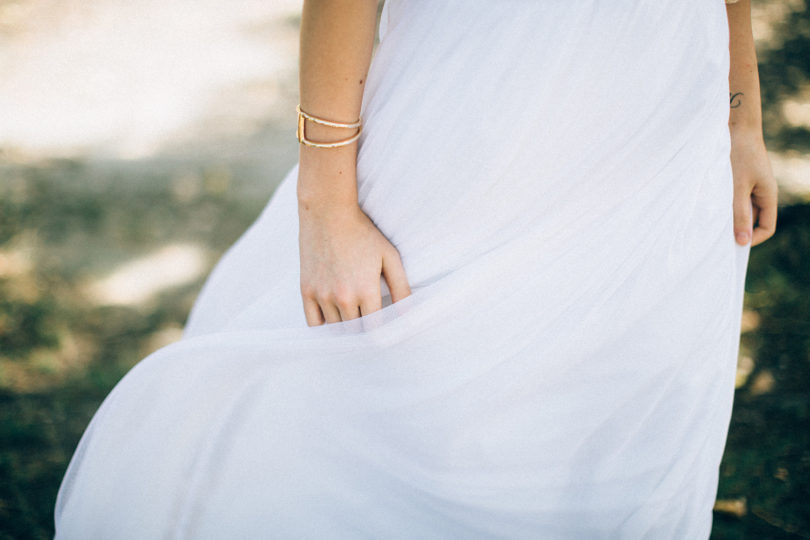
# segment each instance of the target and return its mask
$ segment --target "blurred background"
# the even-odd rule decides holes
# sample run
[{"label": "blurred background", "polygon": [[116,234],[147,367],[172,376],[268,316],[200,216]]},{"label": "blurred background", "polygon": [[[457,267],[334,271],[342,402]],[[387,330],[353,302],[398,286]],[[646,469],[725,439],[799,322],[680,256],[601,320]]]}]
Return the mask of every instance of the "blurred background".
[{"label": "blurred background", "polygon": [[[0,538],[50,538],[53,534],[53,507],[59,482],[86,424],[110,389],[140,358],[179,338],[190,307],[212,265],[258,215],[280,181],[297,160],[296,123],[298,42],[301,0],[0,0]],[[780,184],[780,210],[777,235],[751,251],[734,410],[722,469],[712,538],[810,538],[810,124],[810,0],[752,0],[763,99],[764,129],[772,165]]]}]

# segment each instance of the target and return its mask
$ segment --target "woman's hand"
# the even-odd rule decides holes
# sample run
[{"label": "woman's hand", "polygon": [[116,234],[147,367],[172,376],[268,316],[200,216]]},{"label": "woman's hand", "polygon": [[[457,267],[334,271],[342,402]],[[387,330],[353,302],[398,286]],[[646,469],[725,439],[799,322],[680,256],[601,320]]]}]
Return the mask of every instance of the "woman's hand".
[{"label": "woman's hand", "polygon": [[309,205],[299,209],[300,285],[306,319],[309,326],[348,320],[363,316],[380,309],[382,305],[380,275],[384,277],[391,293],[393,303],[411,294],[399,252],[373,223],[356,203],[344,205],[333,204],[316,207]]},{"label": "woman's hand", "polygon": [[729,128],[731,136],[731,148],[730,157],[732,166],[734,190],[733,201],[734,231],[737,244],[756,246],[772,236],[776,228],[777,206],[777,187],[765,146],[762,131],[761,97],[755,44],[753,34],[751,14],[751,0],[737,0],[726,6],[729,29]]},{"label": "woman's hand", "polygon": [[771,167],[761,132],[757,130],[731,129],[731,159],[734,187],[733,206],[735,238],[738,244],[745,245],[750,241],[752,246],[758,245],[773,235],[776,228],[778,189]]},{"label": "woman's hand", "polygon": [[[356,177],[356,162],[360,143],[356,140],[350,144],[332,148],[320,148],[300,144],[297,188],[299,208],[300,283],[307,323],[311,326],[357,318],[382,308],[380,276],[385,277],[393,303],[409,295],[410,291],[398,252],[358,205]],[[378,0],[304,0],[300,25],[299,104],[303,110],[314,116],[342,123],[352,123],[360,117],[362,99],[373,50],[378,8]],[[319,142],[336,142],[355,135],[357,129],[324,125],[306,120],[304,130],[308,139]]]}]

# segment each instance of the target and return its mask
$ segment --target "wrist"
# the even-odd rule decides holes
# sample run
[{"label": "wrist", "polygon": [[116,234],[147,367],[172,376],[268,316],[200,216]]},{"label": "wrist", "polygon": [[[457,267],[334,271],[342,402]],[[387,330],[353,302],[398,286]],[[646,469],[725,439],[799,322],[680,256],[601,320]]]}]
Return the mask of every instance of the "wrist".
[{"label": "wrist", "polygon": [[342,202],[330,200],[303,201],[299,200],[298,209],[299,226],[302,228],[311,226],[320,227],[332,227],[356,215],[359,209],[359,205],[355,202],[348,201]]},{"label": "wrist", "polygon": [[299,213],[313,213],[322,214],[332,212],[342,212],[356,209],[359,205],[356,195],[344,193],[332,190],[322,190],[318,191],[304,192],[299,188],[297,194],[297,198]]},{"label": "wrist", "polygon": [[[303,140],[299,146],[299,164],[297,188],[297,196],[301,215],[329,215],[357,209],[358,205],[356,177],[358,142],[357,137],[362,130],[356,125],[352,127],[349,122],[337,122],[344,125],[336,125],[334,120],[329,120],[310,115],[302,110],[299,105],[298,131],[299,139],[304,137],[313,143],[307,145]],[[348,142],[332,147],[317,146],[313,144],[342,142],[347,140]]]},{"label": "wrist", "polygon": [[755,133],[757,132],[762,133],[762,123],[761,118],[747,118],[743,119],[739,118],[730,118],[728,123],[729,129],[731,133]]},{"label": "wrist", "polygon": [[316,208],[322,208],[326,205],[334,204],[340,206],[349,206],[357,203],[356,162],[356,153],[344,151],[342,147],[334,148],[314,148],[301,145],[299,156],[299,165],[297,183],[297,194],[299,205],[306,204]]},{"label": "wrist", "polygon": [[747,143],[764,144],[764,137],[761,125],[751,124],[733,124],[729,123],[729,131],[732,143]]},{"label": "wrist", "polygon": [[299,168],[298,180],[296,188],[298,206],[300,215],[322,215],[356,209],[358,205],[356,178],[353,170],[349,169],[344,170],[328,167],[316,169]]}]

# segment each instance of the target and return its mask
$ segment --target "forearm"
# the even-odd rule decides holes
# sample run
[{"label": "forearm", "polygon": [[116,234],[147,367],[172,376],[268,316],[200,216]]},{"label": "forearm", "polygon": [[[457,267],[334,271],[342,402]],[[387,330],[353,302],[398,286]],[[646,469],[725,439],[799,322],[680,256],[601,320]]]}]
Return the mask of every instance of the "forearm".
[{"label": "forearm", "polygon": [[[378,0],[303,0],[300,37],[299,93],[302,110],[313,115],[338,122],[354,122],[360,114],[362,98],[373,49]],[[299,145],[299,163],[298,200],[308,208],[329,205],[349,205],[357,203],[356,169],[357,140],[350,144],[333,148],[310,147],[303,144]],[[319,142],[333,142],[353,136],[358,129],[326,126],[307,120],[305,126],[307,139]]]},{"label": "forearm", "polygon": [[739,0],[735,3],[726,5],[729,28],[730,69],[729,74],[730,105],[729,126],[732,136],[743,134],[747,136],[762,136],[762,121],[760,87],[755,46],[752,29],[750,0]]}]

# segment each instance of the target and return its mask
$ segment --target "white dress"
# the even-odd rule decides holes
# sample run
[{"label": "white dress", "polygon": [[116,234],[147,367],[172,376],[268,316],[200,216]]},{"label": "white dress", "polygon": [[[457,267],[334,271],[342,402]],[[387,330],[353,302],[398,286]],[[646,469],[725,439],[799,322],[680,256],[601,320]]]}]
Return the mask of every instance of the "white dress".
[{"label": "white dress", "polygon": [[358,188],[361,207],[400,252],[413,294],[393,305],[383,280],[384,308],[355,320],[308,327],[299,290],[297,165],[290,170],[260,216],[218,263],[191,312],[184,338],[144,358],[121,380],[99,408],[77,447],[59,491],[55,512],[57,539],[256,538],[566,538],[708,538],[733,396],[745,274],[750,246],[736,245],[733,236],[728,93],[729,39],[724,0],[386,0],[362,104],[364,127],[358,150]]}]

